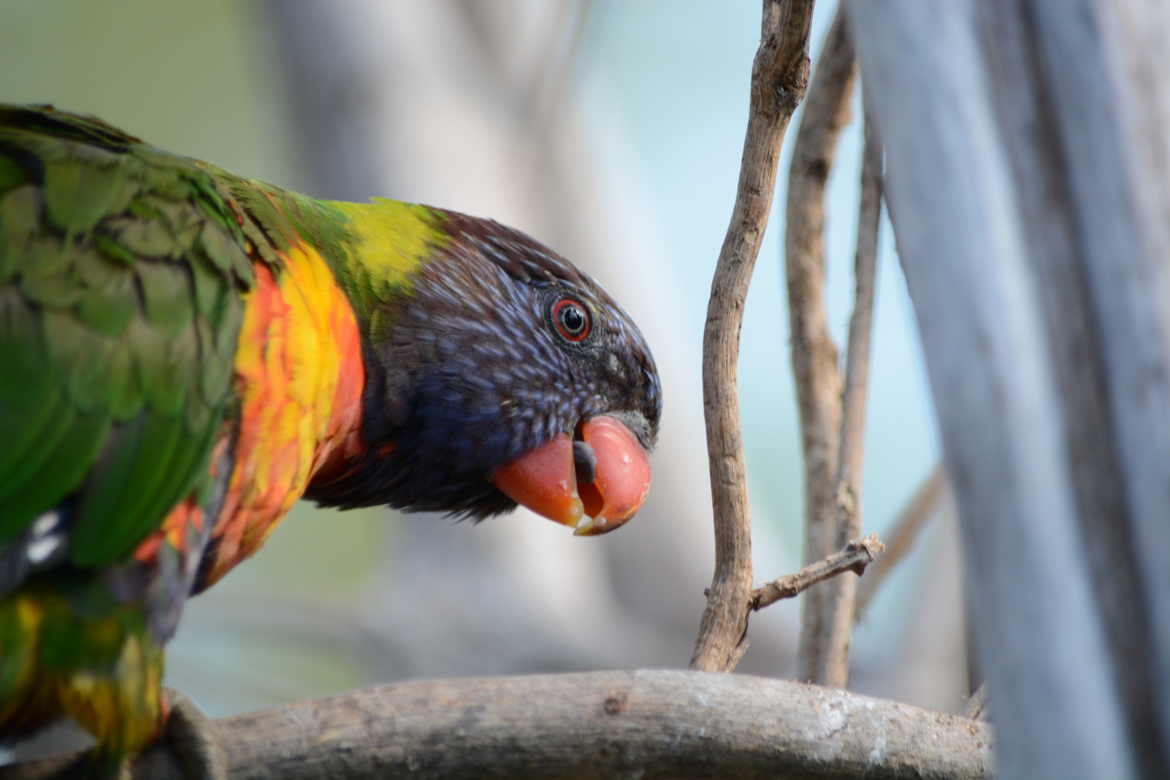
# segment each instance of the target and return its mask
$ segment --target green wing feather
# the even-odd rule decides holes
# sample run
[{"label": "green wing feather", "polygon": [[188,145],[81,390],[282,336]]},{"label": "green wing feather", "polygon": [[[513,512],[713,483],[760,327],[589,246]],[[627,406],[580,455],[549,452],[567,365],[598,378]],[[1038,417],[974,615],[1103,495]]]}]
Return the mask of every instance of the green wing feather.
[{"label": "green wing feather", "polygon": [[232,406],[231,369],[243,307],[242,292],[250,284],[252,272],[244,235],[224,197],[229,187],[219,170],[150,148],[100,121],[43,108],[0,107],[0,435],[0,548],[26,530],[41,513],[66,503],[71,518],[70,562],[79,567],[101,567],[127,554],[180,501],[202,485],[221,422]]}]

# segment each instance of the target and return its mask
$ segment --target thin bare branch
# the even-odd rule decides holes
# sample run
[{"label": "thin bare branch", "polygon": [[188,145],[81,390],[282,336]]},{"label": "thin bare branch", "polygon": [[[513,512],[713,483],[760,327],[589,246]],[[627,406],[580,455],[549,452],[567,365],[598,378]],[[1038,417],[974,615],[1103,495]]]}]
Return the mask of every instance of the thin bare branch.
[{"label": "thin bare branch", "polygon": [[746,633],[747,615],[744,606],[750,595],[752,579],[750,526],[736,374],[744,302],[772,205],[780,147],[792,114],[804,94],[809,76],[808,37],[814,0],[764,0],[761,40],[753,65],[750,110],[735,206],[714,274],[704,336],[703,387],[716,542],[716,566],[691,663],[693,668],[711,671],[729,671],[740,656],[736,649]]},{"label": "thin bare branch", "polygon": [[[804,560],[809,563],[830,554],[837,546],[836,517],[842,386],[837,349],[829,333],[824,296],[825,259],[824,255],[825,187],[840,132],[849,120],[852,91],[856,73],[856,59],[842,12],[839,8],[817,65],[799,129],[790,170],[787,201],[786,260],[791,338],[791,353],[800,413],[805,471],[806,522]],[[802,625],[797,674],[803,680],[844,685],[844,679],[830,679],[826,667],[832,631],[830,610],[833,599],[832,585],[808,591],[802,605]]]},{"label": "thin bare branch", "polygon": [[754,590],[750,602],[751,609],[757,611],[780,600],[794,597],[813,585],[851,570],[860,577],[865,571],[867,566],[881,554],[885,546],[874,533],[864,538],[848,542],[843,549],[819,561],[804,567],[795,573],[778,578]]},{"label": "thin bare branch", "polygon": [[[992,733],[989,725],[902,704],[778,679],[673,670],[640,670],[410,682],[373,688],[215,721],[213,729],[228,763],[228,776],[242,780],[307,780],[326,777],[341,780],[394,777],[435,778],[641,777],[646,778],[837,778],[864,773],[867,778],[989,778],[992,771]],[[140,757],[132,777],[173,780],[185,777],[168,749],[159,745]],[[0,768],[2,780],[60,780],[68,776],[60,759]]]},{"label": "thin bare branch", "polygon": [[889,540],[885,554],[871,568],[867,577],[859,583],[855,613],[855,623],[860,620],[889,573],[907,556],[927,520],[934,515],[947,492],[946,472],[941,464],[936,466],[917,489],[907,505],[903,508],[895,522],[892,533],[886,535]]},{"label": "thin bare branch", "polygon": [[[868,121],[865,125],[855,264],[855,301],[848,334],[835,496],[836,500],[835,541],[838,547],[862,535],[861,498],[866,403],[868,392],[870,346],[876,283],[876,252],[881,202],[881,150],[873,123]],[[842,578],[825,588],[823,605],[827,612],[824,622],[820,624],[827,632],[823,665],[825,683],[845,687],[849,674],[849,651],[854,620],[858,579]]]},{"label": "thin bare branch", "polygon": [[[849,327],[837,480],[838,486],[838,537],[841,542],[860,536],[860,485],[864,447],[865,413],[868,390],[870,347],[876,284],[876,254],[881,204],[881,150],[874,123],[865,121],[864,147],[855,260],[855,303]],[[848,500],[842,500],[841,491],[848,492]]]}]

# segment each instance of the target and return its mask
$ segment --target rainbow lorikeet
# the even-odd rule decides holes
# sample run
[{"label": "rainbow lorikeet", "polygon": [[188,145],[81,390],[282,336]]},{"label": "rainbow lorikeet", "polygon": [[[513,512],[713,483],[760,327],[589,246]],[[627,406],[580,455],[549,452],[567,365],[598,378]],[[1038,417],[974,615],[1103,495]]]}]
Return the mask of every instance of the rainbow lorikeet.
[{"label": "rainbow lorikeet", "polygon": [[154,148],[100,120],[43,107],[0,106],[0,606],[0,738],[19,736],[69,715],[97,738],[99,754],[118,757],[139,751],[159,734],[168,710],[160,687],[165,645],[175,632],[183,604],[257,550],[298,498],[342,508],[382,505],[482,519],[522,504],[585,535],[615,529],[638,510],[650,483],[647,453],[654,443],[660,415],[660,386],[653,359],[636,325],[598,285],[561,257],[517,230],[451,211],[386,200],[356,204],[313,199]]}]

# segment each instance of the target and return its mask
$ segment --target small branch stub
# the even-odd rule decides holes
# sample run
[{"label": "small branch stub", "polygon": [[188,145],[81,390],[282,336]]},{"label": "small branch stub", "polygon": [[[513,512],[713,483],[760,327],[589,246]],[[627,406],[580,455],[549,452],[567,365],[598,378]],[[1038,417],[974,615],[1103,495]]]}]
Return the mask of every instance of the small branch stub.
[{"label": "small branch stub", "polygon": [[865,571],[867,566],[881,554],[885,547],[875,534],[870,534],[862,539],[850,541],[843,549],[805,567],[795,573],[778,578],[754,590],[749,603],[751,611],[757,611],[780,600],[794,597],[813,585],[851,570],[860,577]]}]

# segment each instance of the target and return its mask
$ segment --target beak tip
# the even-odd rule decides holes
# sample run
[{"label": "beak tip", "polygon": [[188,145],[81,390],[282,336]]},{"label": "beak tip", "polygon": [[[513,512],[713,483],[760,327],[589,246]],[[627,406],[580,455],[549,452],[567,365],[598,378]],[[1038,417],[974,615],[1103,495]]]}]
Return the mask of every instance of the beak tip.
[{"label": "beak tip", "polygon": [[634,509],[625,514],[614,516],[599,515],[595,516],[584,515],[577,523],[574,529],[573,536],[598,536],[609,533],[621,527],[634,516],[637,510],[636,506]]},{"label": "beak tip", "polygon": [[497,487],[514,500],[553,521],[572,528],[575,536],[595,536],[615,530],[632,518],[646,499],[650,484],[650,466],[644,449],[625,425],[612,417],[600,416],[586,421],[582,426],[583,438],[597,454],[595,480],[585,484],[577,484],[574,441],[565,433],[496,470],[490,478]]}]

